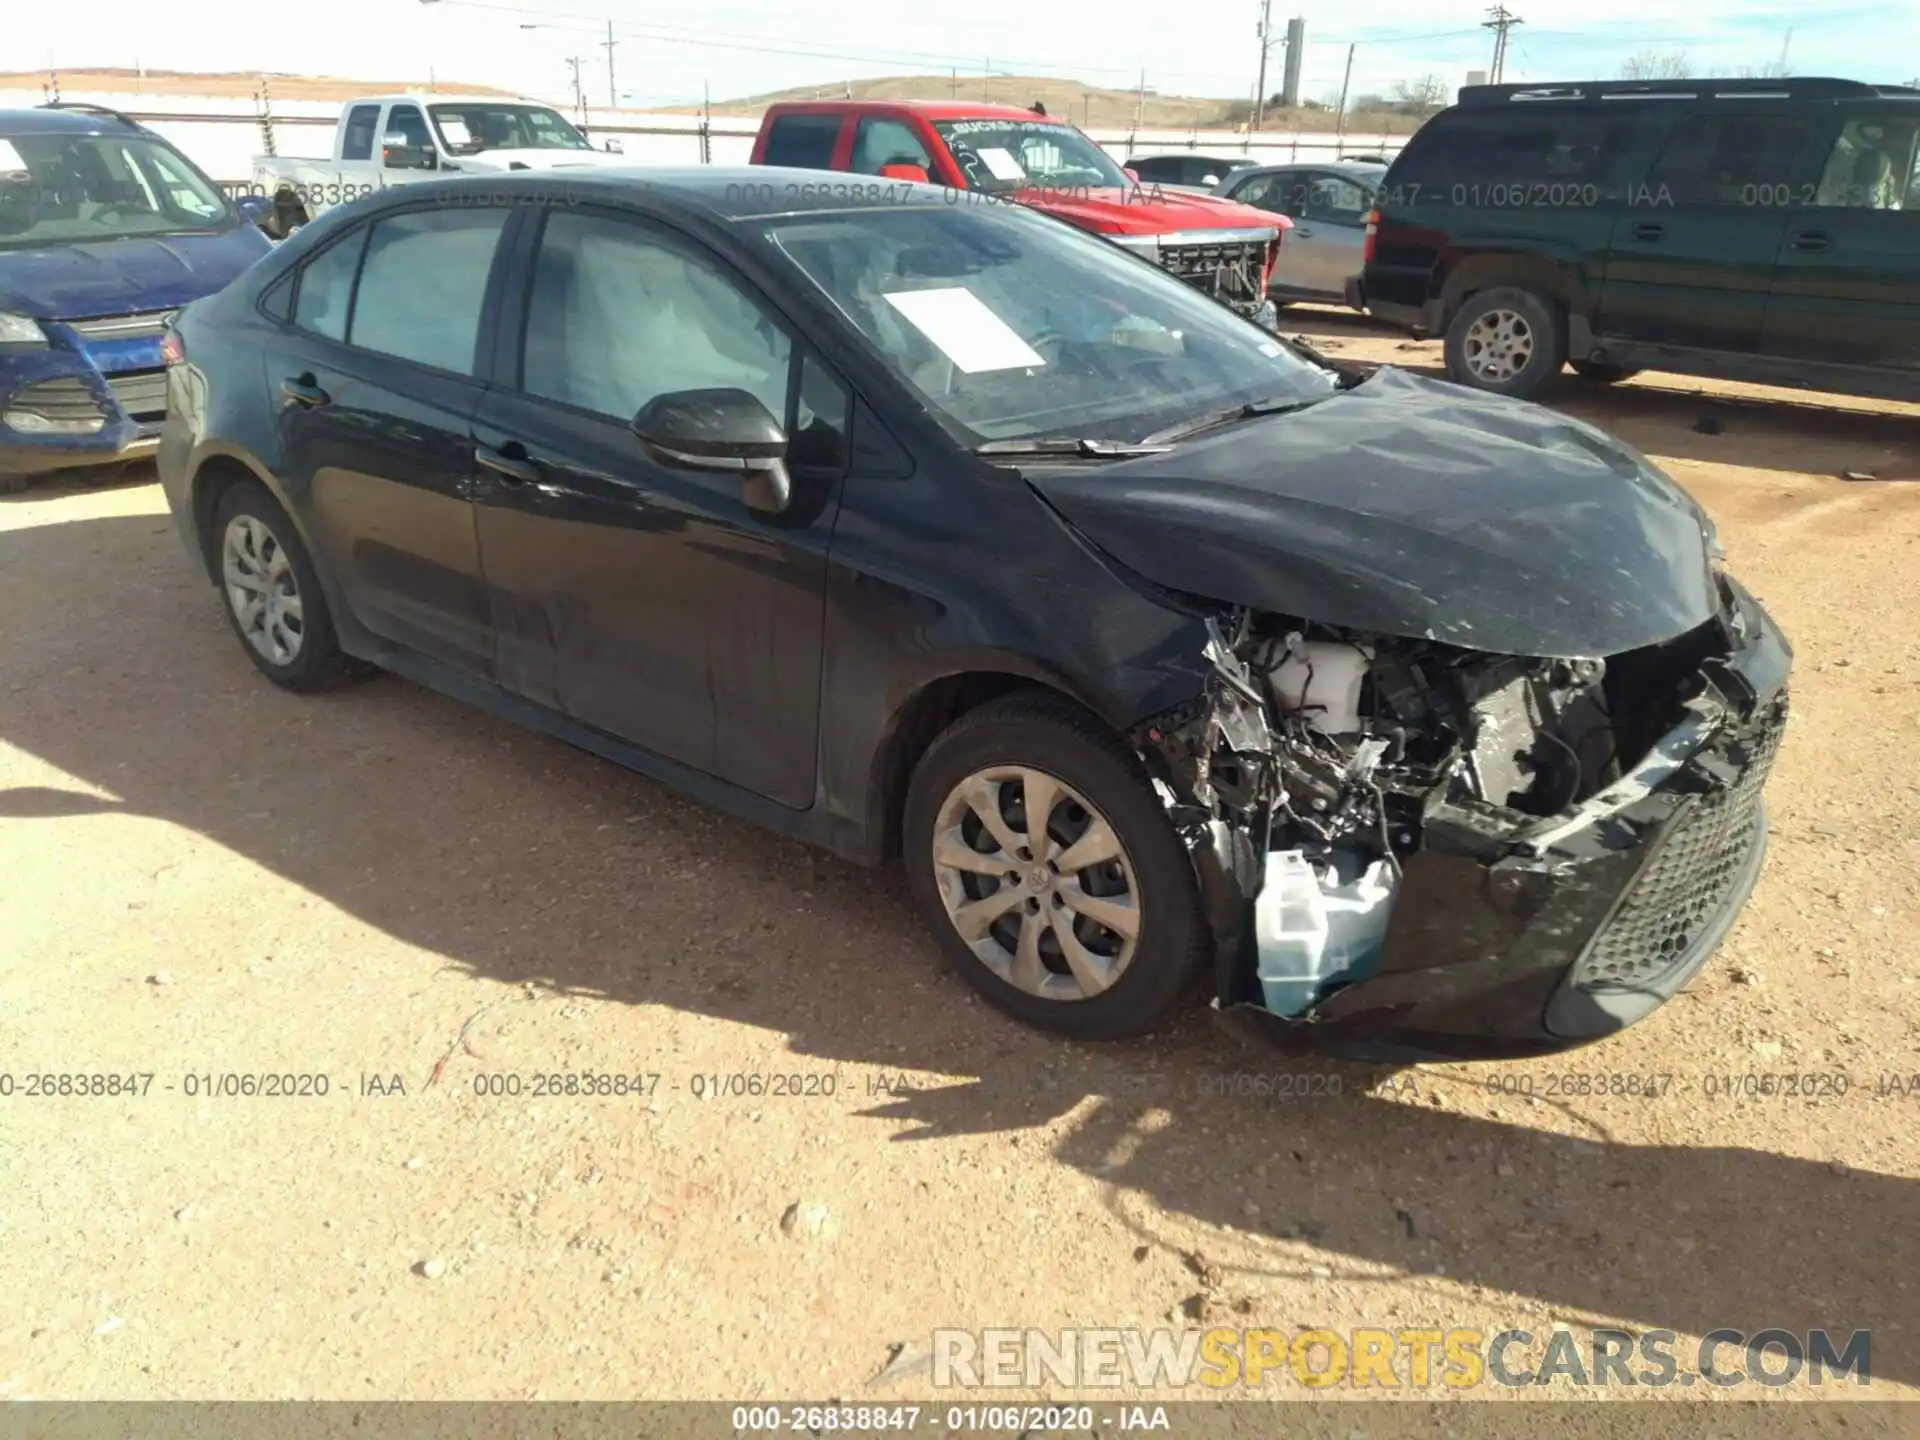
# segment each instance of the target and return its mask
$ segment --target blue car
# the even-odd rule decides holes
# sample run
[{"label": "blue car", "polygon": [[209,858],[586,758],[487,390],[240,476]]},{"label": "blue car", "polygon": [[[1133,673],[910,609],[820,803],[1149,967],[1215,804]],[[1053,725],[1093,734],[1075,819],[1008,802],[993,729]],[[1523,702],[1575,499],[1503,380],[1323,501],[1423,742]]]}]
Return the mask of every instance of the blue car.
[{"label": "blue car", "polygon": [[189,302],[216,292],[271,249],[271,242],[206,176],[166,141],[123,115],[90,107],[58,105],[28,110],[0,110],[0,491],[17,490],[33,475],[74,466],[110,464],[153,454],[165,412],[165,374],[160,345],[172,315]]}]

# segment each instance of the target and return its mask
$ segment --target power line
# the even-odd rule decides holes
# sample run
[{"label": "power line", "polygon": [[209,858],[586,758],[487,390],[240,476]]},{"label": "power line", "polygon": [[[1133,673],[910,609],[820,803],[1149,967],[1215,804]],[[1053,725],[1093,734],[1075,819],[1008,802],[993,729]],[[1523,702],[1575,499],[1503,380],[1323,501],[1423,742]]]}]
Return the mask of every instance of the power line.
[{"label": "power line", "polygon": [[1495,47],[1489,77],[1491,83],[1498,83],[1502,80],[1510,30],[1523,22],[1522,18],[1507,10],[1503,3],[1492,8],[1487,12],[1491,18],[1483,24],[1483,28],[1493,29],[1496,33]]}]

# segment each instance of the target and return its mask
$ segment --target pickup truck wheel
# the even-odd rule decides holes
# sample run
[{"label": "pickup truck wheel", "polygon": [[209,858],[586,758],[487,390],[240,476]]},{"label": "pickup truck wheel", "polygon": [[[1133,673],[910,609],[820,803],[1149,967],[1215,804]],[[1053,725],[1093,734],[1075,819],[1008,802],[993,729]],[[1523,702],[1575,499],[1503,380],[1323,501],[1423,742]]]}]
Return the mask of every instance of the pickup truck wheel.
[{"label": "pickup truck wheel", "polygon": [[1574,374],[1585,381],[1596,384],[1616,384],[1643,372],[1638,368],[1587,361],[1572,361],[1570,367]]},{"label": "pickup truck wheel", "polygon": [[904,812],[903,845],[913,896],[953,968],[995,1006],[1036,1027],[1081,1039],[1112,1039],[1144,1033],[1165,1018],[1191,984],[1210,943],[1191,863],[1136,755],[1092,716],[1054,694],[1018,692],[966,713],[935,740],[914,772]]},{"label": "pickup truck wheel", "polygon": [[303,205],[291,195],[280,193],[275,199],[271,225],[273,237],[280,240],[287,239],[310,219]]},{"label": "pickup truck wheel", "polygon": [[1567,354],[1566,321],[1557,304],[1520,288],[1500,287],[1473,294],[1460,307],[1447,328],[1444,345],[1447,372],[1455,382],[1482,390],[1522,399],[1533,397],[1559,372]]}]

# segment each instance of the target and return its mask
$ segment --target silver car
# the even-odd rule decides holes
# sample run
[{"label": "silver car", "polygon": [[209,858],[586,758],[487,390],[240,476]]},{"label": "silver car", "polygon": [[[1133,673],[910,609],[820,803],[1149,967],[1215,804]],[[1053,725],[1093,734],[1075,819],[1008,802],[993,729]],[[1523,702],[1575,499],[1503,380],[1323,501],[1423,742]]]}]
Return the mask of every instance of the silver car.
[{"label": "silver car", "polygon": [[1345,303],[1345,281],[1363,269],[1365,217],[1372,207],[1387,166],[1373,161],[1327,161],[1241,169],[1226,177],[1215,190],[1216,195],[1290,217],[1294,225],[1285,237],[1268,290],[1277,303],[1302,300]]}]

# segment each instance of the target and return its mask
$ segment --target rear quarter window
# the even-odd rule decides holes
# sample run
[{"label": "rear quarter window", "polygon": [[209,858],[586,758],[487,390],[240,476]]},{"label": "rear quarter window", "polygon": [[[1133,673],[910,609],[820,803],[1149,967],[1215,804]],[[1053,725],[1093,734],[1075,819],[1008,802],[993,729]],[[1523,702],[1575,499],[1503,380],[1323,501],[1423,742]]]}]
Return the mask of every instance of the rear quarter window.
[{"label": "rear quarter window", "polygon": [[766,165],[808,169],[831,169],[841,121],[838,114],[790,114],[777,116],[770,125],[762,160]]},{"label": "rear quarter window", "polygon": [[1381,208],[1391,211],[1446,206],[1474,209],[1525,208],[1547,205],[1581,206],[1600,202],[1611,165],[1628,143],[1636,120],[1631,110],[1513,105],[1445,111],[1420,130],[1388,172],[1380,194]]}]

